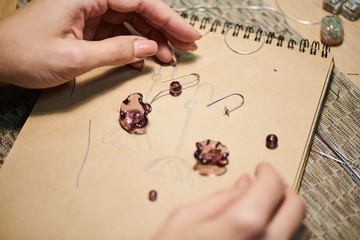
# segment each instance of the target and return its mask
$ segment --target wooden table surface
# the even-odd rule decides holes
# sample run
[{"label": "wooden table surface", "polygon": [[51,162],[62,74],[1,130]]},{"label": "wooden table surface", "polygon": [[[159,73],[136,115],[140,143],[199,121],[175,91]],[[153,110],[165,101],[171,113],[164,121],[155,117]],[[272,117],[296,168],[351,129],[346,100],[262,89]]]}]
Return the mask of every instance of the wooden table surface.
[{"label": "wooden table surface", "polygon": [[[360,18],[356,21],[351,21],[347,19],[340,14],[339,17],[343,20],[344,30],[344,41],[340,46],[332,47],[330,51],[334,54],[335,60],[335,66],[349,78],[354,83],[360,88],[360,75],[351,75],[348,73],[353,73],[360,74]],[[279,0],[280,8],[286,13],[291,16],[302,20],[320,22],[323,17],[332,14],[322,9],[322,5],[323,1],[317,0]],[[296,22],[290,19],[288,19],[290,26],[299,33],[302,37],[311,41],[316,40],[320,40],[320,24],[312,25],[307,25]],[[264,2],[268,5],[277,9],[276,0],[265,0]]]}]

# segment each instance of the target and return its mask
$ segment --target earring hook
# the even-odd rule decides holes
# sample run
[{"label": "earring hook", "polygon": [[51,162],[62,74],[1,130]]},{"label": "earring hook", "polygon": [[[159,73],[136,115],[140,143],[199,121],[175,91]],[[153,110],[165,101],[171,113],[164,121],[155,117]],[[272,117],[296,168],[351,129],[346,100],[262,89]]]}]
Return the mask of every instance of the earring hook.
[{"label": "earring hook", "polygon": [[228,115],[229,117],[230,112],[240,107],[244,104],[244,99],[243,95],[242,95],[239,93],[232,93],[228,95],[227,95],[216,100],[212,101],[211,102],[207,104],[207,108],[208,107],[224,99],[234,95],[240,96],[242,98],[242,102],[239,104],[230,108],[224,107],[224,115]]},{"label": "earring hook", "polygon": [[177,79],[182,78],[187,76],[191,76],[192,75],[196,77],[196,79],[182,84],[182,85],[189,84],[193,82],[198,81],[198,83],[200,79],[200,75],[196,73],[189,73],[179,76],[167,79],[162,81],[162,83]]},{"label": "earring hook", "polygon": [[181,78],[188,76],[192,76],[191,75],[196,77],[196,79],[194,80],[188,81],[190,82],[181,83],[177,81],[173,81],[170,85],[170,88],[169,88],[162,90],[157,94],[155,96],[150,102],[149,104],[151,105],[157,98],[158,96],[164,92],[169,91],[171,92],[173,90],[178,92],[177,94],[173,94],[171,95],[176,96],[180,95],[183,84],[184,85],[190,84],[195,82],[197,83],[193,85],[197,85],[200,81],[200,75],[196,73],[190,73],[167,79],[162,81],[162,82],[166,82]]}]

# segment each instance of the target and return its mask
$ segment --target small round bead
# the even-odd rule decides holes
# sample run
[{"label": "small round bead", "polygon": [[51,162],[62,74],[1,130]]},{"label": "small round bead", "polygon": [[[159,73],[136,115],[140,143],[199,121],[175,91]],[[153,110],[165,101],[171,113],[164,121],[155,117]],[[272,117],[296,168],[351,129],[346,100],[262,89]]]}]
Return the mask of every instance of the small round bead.
[{"label": "small round bead", "polygon": [[171,82],[170,87],[170,93],[172,96],[176,96],[180,95],[182,91],[182,87],[180,83],[181,82],[176,81],[172,81],[174,82]]},{"label": "small round bead", "polygon": [[157,192],[155,190],[151,190],[149,193],[149,200],[151,201],[155,201],[157,198]]},{"label": "small round bead", "polygon": [[271,134],[267,136],[266,139],[266,147],[270,149],[274,149],[277,148],[278,144],[278,137],[276,135],[272,134]]}]

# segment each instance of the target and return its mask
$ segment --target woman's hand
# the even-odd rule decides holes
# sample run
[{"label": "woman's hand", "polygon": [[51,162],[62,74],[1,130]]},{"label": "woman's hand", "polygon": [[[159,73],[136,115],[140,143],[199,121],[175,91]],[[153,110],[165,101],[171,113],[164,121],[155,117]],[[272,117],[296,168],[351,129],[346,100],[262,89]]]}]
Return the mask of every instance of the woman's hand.
[{"label": "woman's hand", "polygon": [[211,240],[219,239],[223,240],[256,239],[290,239],[299,228],[305,216],[305,209],[303,199],[285,185],[279,176],[269,164],[263,163],[257,167],[255,174],[256,178],[252,180],[247,174],[241,177],[232,189],[217,193],[209,198],[195,204],[181,208],[174,212],[155,239],[160,240],[175,240],[179,239],[196,240]]},{"label": "woman's hand", "polygon": [[[110,65],[116,65],[120,66],[130,64],[134,67],[140,69],[144,68],[143,58],[155,55],[161,62],[176,64],[176,58],[167,41],[171,42],[176,48],[185,51],[197,49],[195,42],[202,35],[197,31],[164,3],[158,0],[63,0],[59,1],[47,0],[37,0],[31,2],[0,21],[0,81],[7,83],[29,88],[45,88],[59,85],[79,75],[99,66]],[[132,35],[123,23],[128,23],[144,37]]]}]

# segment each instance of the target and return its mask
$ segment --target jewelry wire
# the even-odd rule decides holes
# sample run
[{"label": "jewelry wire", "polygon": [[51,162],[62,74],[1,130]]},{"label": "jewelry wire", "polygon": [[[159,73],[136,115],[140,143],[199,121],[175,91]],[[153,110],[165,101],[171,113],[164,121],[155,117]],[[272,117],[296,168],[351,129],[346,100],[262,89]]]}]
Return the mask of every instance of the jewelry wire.
[{"label": "jewelry wire", "polygon": [[229,26],[224,34],[224,40],[228,48],[234,52],[238,54],[245,55],[253,54],[254,53],[260,50],[263,46],[265,42],[265,32],[262,26],[257,24],[253,24],[245,22],[238,22],[235,24],[244,24],[257,26],[258,28],[262,30],[262,41],[259,47],[256,49],[252,51],[244,52],[246,51],[239,51],[231,47],[227,40],[227,34],[230,28]]}]

